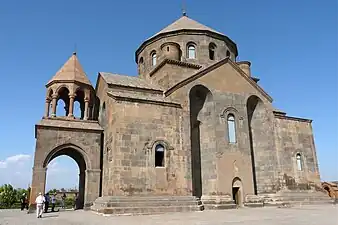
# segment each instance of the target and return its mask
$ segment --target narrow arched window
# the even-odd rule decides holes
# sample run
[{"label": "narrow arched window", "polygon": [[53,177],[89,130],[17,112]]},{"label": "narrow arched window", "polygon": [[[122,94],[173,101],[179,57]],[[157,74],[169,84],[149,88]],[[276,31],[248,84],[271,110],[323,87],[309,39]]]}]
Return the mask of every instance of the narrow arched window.
[{"label": "narrow arched window", "polygon": [[214,43],[210,43],[209,46],[209,58],[210,60],[214,60],[215,59],[215,55],[216,45]]},{"label": "narrow arched window", "polygon": [[188,47],[187,51],[188,53],[187,57],[190,59],[195,59],[196,57],[196,49],[194,45],[193,44],[189,44]]},{"label": "narrow arched window", "polygon": [[139,61],[139,64],[143,64],[143,57],[141,57]]},{"label": "narrow arched window", "polygon": [[297,169],[298,171],[302,171],[302,158],[300,153],[297,153],[296,157]]},{"label": "narrow arched window", "polygon": [[164,157],[165,149],[163,145],[161,144],[157,144],[155,148],[155,167],[164,167]]},{"label": "narrow arched window", "polygon": [[236,132],[235,123],[235,119],[234,115],[230,114],[229,114],[227,118],[228,132],[229,143],[236,143]]},{"label": "narrow arched window", "polygon": [[156,52],[154,52],[151,54],[152,66],[155,66],[157,62],[157,57]]},{"label": "narrow arched window", "polygon": [[226,57],[230,57],[230,51],[228,49],[226,52]]}]

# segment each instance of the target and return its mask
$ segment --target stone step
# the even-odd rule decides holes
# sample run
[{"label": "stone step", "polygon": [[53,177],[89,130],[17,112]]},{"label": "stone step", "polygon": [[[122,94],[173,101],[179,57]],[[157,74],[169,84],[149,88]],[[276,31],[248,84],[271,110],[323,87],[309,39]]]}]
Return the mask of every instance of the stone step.
[{"label": "stone step", "polygon": [[321,197],[317,196],[319,197],[305,196],[284,196],[280,198],[281,200],[288,201],[310,201],[308,202],[317,201],[327,201],[327,202],[331,200],[328,196],[328,198],[326,197]]},{"label": "stone step", "polygon": [[91,210],[99,214],[103,214],[126,215],[140,215],[159,214],[177,212],[185,212],[202,211],[201,206],[160,206],[152,207],[148,206],[144,207],[108,207],[96,210]]},{"label": "stone step", "polygon": [[131,205],[136,207],[141,207],[145,205],[148,206],[183,206],[198,205],[198,202],[194,201],[124,201],[120,202],[105,202],[99,203],[101,202],[95,202],[94,205],[99,205],[102,207],[127,207]]},{"label": "stone step", "polygon": [[148,196],[150,197],[142,196],[104,196],[106,197],[101,197],[96,200],[91,208],[91,210],[97,213],[102,214],[133,214],[131,215],[140,214],[154,214],[172,212],[178,212],[199,211],[203,210],[203,207],[201,201],[195,197],[191,196]]},{"label": "stone step", "polygon": [[196,197],[192,196],[148,196],[150,197],[144,196],[103,196],[105,197],[100,197],[95,200],[95,202],[131,202],[129,201],[135,202],[154,201],[194,201],[198,200]]}]

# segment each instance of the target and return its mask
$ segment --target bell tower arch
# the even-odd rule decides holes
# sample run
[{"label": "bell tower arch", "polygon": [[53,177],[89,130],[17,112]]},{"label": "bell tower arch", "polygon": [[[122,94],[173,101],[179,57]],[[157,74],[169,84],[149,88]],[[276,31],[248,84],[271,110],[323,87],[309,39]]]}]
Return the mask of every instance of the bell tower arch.
[{"label": "bell tower arch", "polygon": [[[35,126],[35,134],[36,142],[30,199],[30,209],[34,211],[35,207],[34,202],[39,192],[44,193],[49,190],[45,190],[47,166],[52,159],[65,154],[75,160],[79,167],[79,183],[78,198],[79,208],[89,207],[96,198],[100,197],[101,193],[102,160],[100,156],[102,149],[103,130],[97,121],[93,118],[93,107],[97,98],[95,96],[95,91],[84,71],[75,52],[71,56],[46,85],[45,111],[43,117]],[[74,108],[75,104],[78,108]]]}]

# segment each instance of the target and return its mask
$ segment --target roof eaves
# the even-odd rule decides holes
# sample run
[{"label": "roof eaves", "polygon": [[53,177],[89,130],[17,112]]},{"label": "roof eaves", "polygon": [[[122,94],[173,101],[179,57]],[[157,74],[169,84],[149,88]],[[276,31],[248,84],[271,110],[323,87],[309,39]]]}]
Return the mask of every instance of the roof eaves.
[{"label": "roof eaves", "polygon": [[203,67],[201,65],[185,62],[180,61],[166,58],[165,59],[161,61],[158,65],[151,70],[148,74],[150,77],[152,76],[161,68],[166,64],[178,65],[179,66],[191,68],[195,69],[199,69]]}]

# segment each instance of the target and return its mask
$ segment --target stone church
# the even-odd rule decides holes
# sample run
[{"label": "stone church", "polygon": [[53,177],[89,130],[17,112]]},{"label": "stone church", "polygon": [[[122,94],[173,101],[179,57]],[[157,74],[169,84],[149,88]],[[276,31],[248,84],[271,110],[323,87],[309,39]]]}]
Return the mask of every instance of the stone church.
[{"label": "stone church", "polygon": [[[32,205],[38,192],[45,192],[46,171],[49,162],[60,155],[67,155],[74,159],[79,167],[79,203],[82,207],[101,213],[148,213],[232,208],[239,206],[264,206],[296,201],[328,200],[320,186],[320,178],[311,122],[313,120],[289,116],[284,112],[273,107],[273,99],[259,84],[259,79],[251,71],[250,61],[237,61],[238,49],[236,43],[224,34],[202,24],[184,15],[180,18],[143,42],[136,51],[135,60],[138,70],[138,76],[130,76],[99,71],[95,88],[89,81],[75,52],[46,85],[45,115],[35,126],[36,146],[32,182],[31,201]],[[56,115],[58,104],[64,101],[64,115]],[[74,105],[77,101],[82,115],[74,117]]]}]

